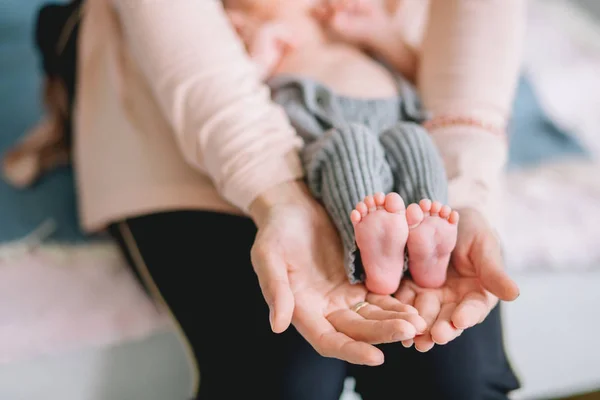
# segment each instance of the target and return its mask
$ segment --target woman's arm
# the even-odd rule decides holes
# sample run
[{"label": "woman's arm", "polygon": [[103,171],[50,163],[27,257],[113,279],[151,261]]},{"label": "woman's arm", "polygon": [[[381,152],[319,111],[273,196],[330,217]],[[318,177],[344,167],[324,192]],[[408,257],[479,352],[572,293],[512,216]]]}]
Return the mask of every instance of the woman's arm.
[{"label": "woman's arm", "polygon": [[434,114],[429,128],[444,158],[449,178],[450,204],[455,208],[474,207],[491,218],[494,213],[493,204],[507,158],[507,140],[505,132],[518,79],[525,23],[525,0],[431,0],[429,19],[424,40],[418,74],[418,83],[426,108]]},{"label": "woman's arm", "polygon": [[181,151],[190,164],[205,172],[212,178],[220,193],[230,202],[244,210],[262,193],[283,182],[288,182],[302,177],[302,168],[296,151],[301,144],[282,109],[271,103],[269,90],[261,82],[256,68],[246,55],[243,45],[236,35],[224,12],[220,0],[113,0],[123,27],[123,33],[128,46],[147,79],[167,119],[171,124]]},{"label": "woman's arm", "polygon": [[[296,151],[300,143],[282,111],[271,104],[267,88],[262,85],[225,17],[218,0],[114,0],[118,6],[128,43],[145,74],[166,116],[170,120],[182,150],[189,162],[210,174],[225,197],[250,213],[259,227],[251,253],[252,262],[262,291],[270,310],[269,318],[274,332],[284,332],[292,320],[298,332],[323,356],[334,357],[357,364],[378,365],[383,362],[383,353],[372,344],[411,339],[427,324],[413,313],[391,313],[386,321],[357,316],[350,307],[367,299],[366,287],[348,283],[343,267],[341,244],[338,234],[323,208],[306,191],[306,184],[294,178],[300,177],[302,169]],[[369,302],[380,305],[385,310],[408,309],[398,302],[390,305],[390,296],[369,295]],[[222,310],[236,318],[231,310]]]}]

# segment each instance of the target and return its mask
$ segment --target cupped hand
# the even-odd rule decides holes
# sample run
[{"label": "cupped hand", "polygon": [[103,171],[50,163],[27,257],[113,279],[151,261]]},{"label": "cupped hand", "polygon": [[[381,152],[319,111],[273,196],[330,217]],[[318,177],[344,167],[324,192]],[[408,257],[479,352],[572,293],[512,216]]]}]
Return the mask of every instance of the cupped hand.
[{"label": "cupped hand", "polygon": [[[414,309],[389,296],[368,295],[363,284],[350,285],[344,271],[341,241],[328,216],[319,204],[300,185],[290,193],[288,183],[281,193],[271,193],[270,197],[276,200],[276,204],[267,204],[250,210],[259,229],[252,251],[252,261],[264,296],[269,306],[272,330],[277,333],[282,332],[292,323],[302,336],[323,356],[338,358],[355,364],[376,365],[383,363],[383,353],[373,345],[412,339],[426,328],[425,322]],[[369,304],[356,311],[352,310],[353,306],[367,299]]]},{"label": "cupped hand", "polygon": [[[516,284],[504,270],[500,242],[495,232],[479,212],[472,209],[462,209],[460,213],[461,219],[459,224],[457,245],[452,255],[446,283],[438,289],[423,289],[409,279],[405,279],[395,296],[400,301],[414,306],[427,323],[429,331],[414,338],[414,344],[419,351],[427,351],[437,344],[445,344],[456,338],[465,330],[483,321],[499,300],[512,301],[518,297],[519,290]],[[403,341],[404,346],[412,345],[413,340]]]}]

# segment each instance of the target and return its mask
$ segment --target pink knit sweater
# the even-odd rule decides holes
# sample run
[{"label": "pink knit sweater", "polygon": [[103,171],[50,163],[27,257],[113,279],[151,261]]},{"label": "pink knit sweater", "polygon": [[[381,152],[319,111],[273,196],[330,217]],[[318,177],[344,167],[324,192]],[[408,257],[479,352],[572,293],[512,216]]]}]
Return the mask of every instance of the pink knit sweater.
[{"label": "pink knit sweater", "polygon": [[[278,183],[303,177],[297,151],[301,143],[281,109],[270,102],[268,89],[262,84],[223,12],[221,2],[214,0],[89,0],[85,7],[80,42],[79,89],[76,107],[75,154],[83,227],[91,231],[101,229],[113,221],[142,214],[179,209],[200,209],[242,214],[259,194]],[[508,117],[518,75],[524,17],[524,0],[402,0],[400,13],[406,38],[419,55],[418,85],[426,107],[436,116],[468,117],[503,129]],[[493,203],[505,161],[507,149],[504,136],[467,124],[434,127],[431,132],[444,157],[450,180],[450,202],[453,207],[474,206],[493,217]]]}]

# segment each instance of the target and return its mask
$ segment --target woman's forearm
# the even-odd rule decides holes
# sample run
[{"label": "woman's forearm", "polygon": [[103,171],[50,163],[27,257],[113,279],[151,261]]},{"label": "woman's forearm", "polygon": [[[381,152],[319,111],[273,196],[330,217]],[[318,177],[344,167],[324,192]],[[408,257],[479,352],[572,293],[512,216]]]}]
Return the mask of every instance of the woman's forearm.
[{"label": "woman's forearm", "polygon": [[433,117],[449,115],[473,116],[503,126],[509,116],[520,68],[525,22],[525,0],[430,0],[430,10],[428,23],[422,47],[422,55],[418,77],[418,84],[426,107],[433,113]]},{"label": "woman's forearm", "polygon": [[311,194],[303,180],[298,180],[281,183],[272,187],[262,193],[250,204],[249,211],[250,216],[258,227],[261,227],[264,221],[268,219],[269,214],[275,209],[279,207],[299,207],[305,210],[309,210],[319,206],[317,202]]},{"label": "woman's forearm", "polygon": [[525,0],[431,0],[428,25],[424,39],[418,74],[418,83],[424,104],[433,117],[430,130],[444,158],[449,176],[450,202],[455,207],[472,206],[484,211],[496,194],[491,192],[498,186],[507,157],[507,143],[505,132],[519,75],[525,20]]},{"label": "woman's forearm", "polygon": [[271,102],[269,90],[262,82],[227,18],[220,1],[196,0],[113,0],[123,27],[124,38],[137,64],[144,74],[161,108],[172,127],[183,156],[190,164],[211,176],[220,193],[230,202],[244,210],[262,193],[283,182],[290,182],[302,177],[302,170],[297,151],[302,144],[292,128],[283,110]]}]

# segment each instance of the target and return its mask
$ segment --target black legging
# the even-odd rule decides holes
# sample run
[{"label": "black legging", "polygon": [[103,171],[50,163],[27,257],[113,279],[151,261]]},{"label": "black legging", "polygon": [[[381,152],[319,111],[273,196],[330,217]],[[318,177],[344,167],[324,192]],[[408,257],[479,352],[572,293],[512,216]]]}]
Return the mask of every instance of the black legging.
[{"label": "black legging", "polygon": [[381,367],[363,367],[351,365],[336,359],[323,358],[292,328],[280,335],[271,333],[268,320],[268,311],[250,261],[250,251],[256,232],[254,224],[247,218],[216,213],[196,211],[181,211],[155,214],[130,219],[111,226],[110,231],[120,244],[127,258],[150,293],[166,302],[188,339],[200,370],[199,400],[234,400],[241,392],[260,399],[293,400],[338,400],[347,374],[356,377],[358,391],[364,400],[386,400],[394,398],[443,400],[447,399],[468,400],[507,399],[507,393],[519,386],[507,360],[503,347],[499,308],[494,309],[484,323],[468,330],[452,342],[423,354],[398,344],[383,345],[386,361]]}]

